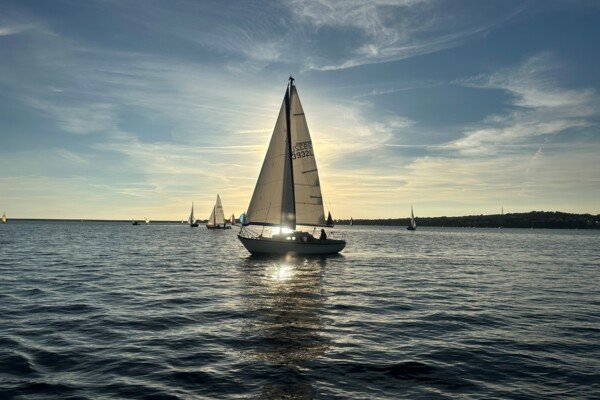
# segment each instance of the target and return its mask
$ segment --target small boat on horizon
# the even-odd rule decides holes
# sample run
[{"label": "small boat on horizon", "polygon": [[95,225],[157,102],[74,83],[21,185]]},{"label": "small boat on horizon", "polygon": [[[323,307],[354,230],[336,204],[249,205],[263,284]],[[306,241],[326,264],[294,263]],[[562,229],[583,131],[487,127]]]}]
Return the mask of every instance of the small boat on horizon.
[{"label": "small boat on horizon", "polygon": [[149,218],[148,220],[145,216],[144,218],[145,224],[150,224]]},{"label": "small boat on horizon", "polygon": [[407,230],[411,231],[415,231],[417,226],[416,227],[416,222],[414,216],[413,207],[411,203],[411,216],[409,224],[407,228]]},{"label": "small boat on horizon", "polygon": [[[190,227],[198,227],[199,225],[196,221],[196,220],[194,216],[194,206],[192,202],[191,212],[190,215],[188,219],[188,223]],[[184,223],[184,221],[181,222]]]},{"label": "small boat on horizon", "polygon": [[132,219],[132,225],[136,225],[134,226],[140,225],[138,221]]},{"label": "small boat on horizon", "polygon": [[231,229],[231,226],[227,226],[227,222],[225,219],[222,203],[219,195],[217,195],[216,203],[207,222],[206,227],[209,229]]},{"label": "small boat on horizon", "polygon": [[4,212],[1,218],[2,223],[5,224],[7,223],[7,219],[6,212]]},{"label": "small boat on horizon", "polygon": [[[344,249],[347,241],[328,239],[323,228],[318,239],[309,233],[297,230],[298,226],[313,227],[313,231],[319,227],[328,227],[325,217],[320,184],[313,146],[305,116],[294,81],[294,77],[290,77],[275,126],[255,188],[238,237],[246,249],[253,254],[280,254],[319,255],[336,254]],[[254,230],[250,227],[261,227]]]},{"label": "small boat on horizon", "polygon": [[326,225],[329,227],[333,227],[334,226],[332,217],[331,212],[328,212],[328,216],[326,221]]},{"label": "small boat on horizon", "polygon": [[353,226],[353,219],[351,216],[350,220],[350,224],[348,225]]},{"label": "small boat on horizon", "polygon": [[230,224],[231,226],[235,226],[235,216],[233,213],[230,217]]}]

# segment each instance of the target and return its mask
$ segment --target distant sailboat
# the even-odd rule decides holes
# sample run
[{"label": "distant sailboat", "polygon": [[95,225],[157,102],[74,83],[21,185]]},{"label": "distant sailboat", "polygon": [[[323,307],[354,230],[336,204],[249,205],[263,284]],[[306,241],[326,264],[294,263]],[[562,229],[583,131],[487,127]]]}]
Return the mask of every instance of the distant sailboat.
[{"label": "distant sailboat", "polygon": [[191,212],[190,215],[188,219],[188,224],[189,222],[190,227],[198,227],[199,225],[196,221],[195,217],[194,216],[194,206],[192,202]]},{"label": "distant sailboat", "polygon": [[414,216],[413,207],[411,204],[411,216],[409,225],[407,228],[407,230],[413,231],[416,230],[416,222]]},{"label": "distant sailboat", "polygon": [[139,222],[135,220],[132,220],[132,225],[139,225]]},{"label": "distant sailboat", "polygon": [[231,226],[235,226],[235,217],[233,213],[230,217],[230,222]]},{"label": "distant sailboat", "polygon": [[350,226],[353,226],[353,219],[351,216],[350,221]]},{"label": "distant sailboat", "polygon": [[207,223],[206,226],[209,229],[231,229],[231,227],[226,225],[226,222],[222,205],[221,200],[219,195],[217,195],[217,199]]},{"label": "distant sailboat", "polygon": [[327,227],[333,227],[334,225],[333,220],[331,214],[331,212],[328,212],[328,216],[326,222]]},{"label": "distant sailboat", "polygon": [[[306,120],[293,79],[290,77],[281,108],[244,222],[238,238],[249,252],[255,254],[334,254],[340,252],[347,245],[344,240],[327,239],[323,231],[319,240],[308,233],[296,230],[297,226],[325,227],[326,223],[318,173],[313,147]],[[262,226],[262,233],[255,232],[248,226]],[[269,227],[270,236],[264,233],[264,227]]]},{"label": "distant sailboat", "polygon": [[145,224],[149,224],[150,222],[145,216],[144,218]]},{"label": "distant sailboat", "polygon": [[1,219],[3,224],[6,224],[7,222],[7,217],[5,212],[4,212]]}]

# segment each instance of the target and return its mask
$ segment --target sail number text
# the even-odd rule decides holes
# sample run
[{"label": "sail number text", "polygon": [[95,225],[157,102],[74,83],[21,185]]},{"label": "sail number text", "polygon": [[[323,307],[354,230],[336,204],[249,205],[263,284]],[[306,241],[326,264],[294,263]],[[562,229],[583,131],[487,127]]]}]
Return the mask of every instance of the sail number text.
[{"label": "sail number text", "polygon": [[313,156],[312,142],[311,141],[308,141],[304,142],[300,142],[295,144],[292,148],[292,159],[295,159],[304,157]]}]

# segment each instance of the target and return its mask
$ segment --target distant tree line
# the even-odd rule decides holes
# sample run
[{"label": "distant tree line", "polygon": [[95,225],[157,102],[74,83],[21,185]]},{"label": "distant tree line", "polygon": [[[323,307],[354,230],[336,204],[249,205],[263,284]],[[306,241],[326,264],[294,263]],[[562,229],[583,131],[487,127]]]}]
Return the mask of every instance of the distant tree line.
[{"label": "distant tree line", "polygon": [[[575,214],[559,212],[532,211],[525,213],[517,213],[486,215],[474,215],[455,217],[416,217],[417,226],[469,227],[494,228],[500,227],[511,228],[540,228],[563,229],[600,229],[600,215],[582,214]],[[353,225],[407,226],[409,223],[409,218],[397,218],[393,219],[353,219]],[[350,220],[335,220],[336,225],[349,225]]]}]

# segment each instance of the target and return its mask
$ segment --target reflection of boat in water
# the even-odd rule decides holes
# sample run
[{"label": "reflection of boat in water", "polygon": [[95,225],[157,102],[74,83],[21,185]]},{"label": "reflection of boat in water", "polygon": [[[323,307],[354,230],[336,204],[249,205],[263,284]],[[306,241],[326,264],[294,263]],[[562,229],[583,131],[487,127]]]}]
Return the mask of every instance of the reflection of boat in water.
[{"label": "reflection of boat in water", "polygon": [[[251,256],[243,260],[241,280],[241,309],[246,318],[242,328],[242,352],[247,357],[276,366],[281,375],[277,376],[266,375],[259,398],[313,398],[315,393],[310,376],[303,373],[303,365],[323,355],[330,346],[330,338],[324,334],[324,308],[327,298],[323,290],[323,277],[328,258],[309,259],[289,257],[269,258],[262,256]],[[284,374],[285,380],[280,379]]]},{"label": "reflection of boat in water", "polygon": [[[331,227],[334,221],[325,221],[322,195],[312,141],[304,113],[293,78],[290,77],[279,114],[242,228],[238,237],[246,249],[253,254],[336,254],[344,249],[346,241],[328,238],[324,235],[317,239],[307,232],[296,230],[298,226],[317,227]],[[257,232],[252,230],[251,226],[263,228]]]}]

